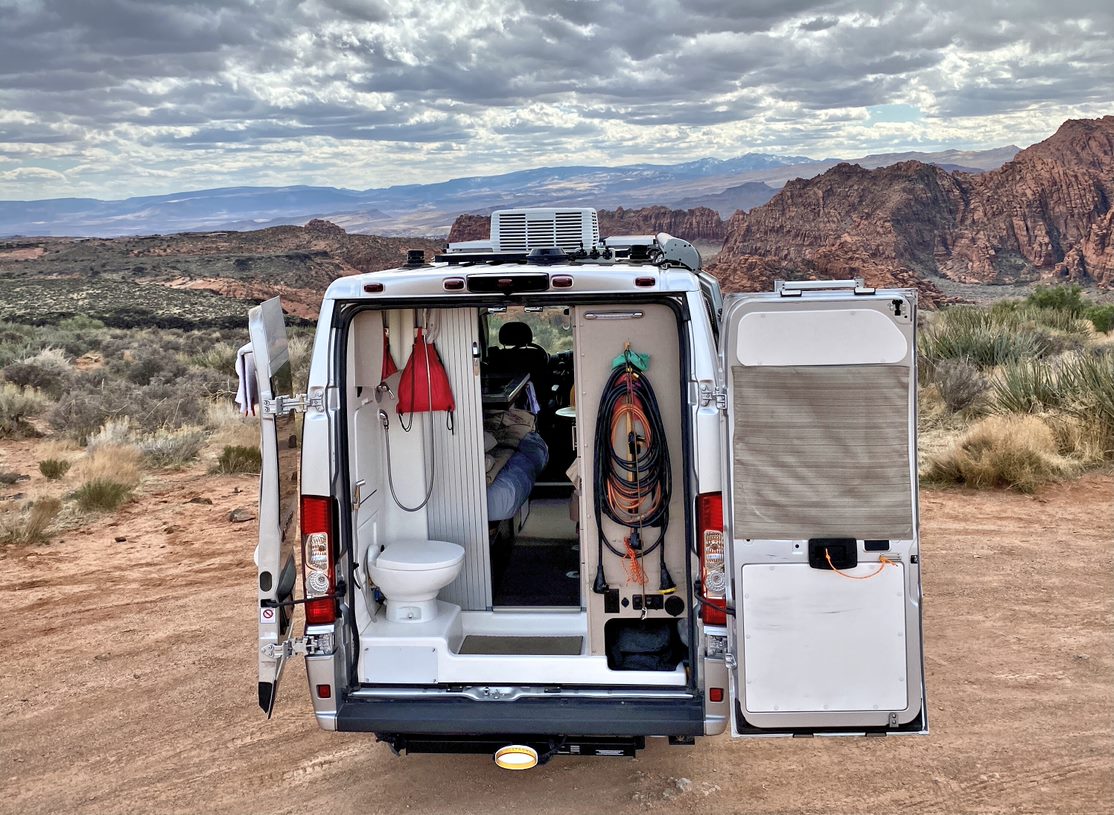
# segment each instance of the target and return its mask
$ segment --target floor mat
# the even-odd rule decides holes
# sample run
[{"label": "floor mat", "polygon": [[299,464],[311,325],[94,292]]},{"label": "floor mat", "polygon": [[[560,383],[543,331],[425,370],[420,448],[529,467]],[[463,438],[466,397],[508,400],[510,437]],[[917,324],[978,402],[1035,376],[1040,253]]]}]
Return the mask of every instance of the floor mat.
[{"label": "floor mat", "polygon": [[497,606],[580,606],[579,552],[574,541],[543,542],[520,539],[515,544],[510,553],[506,568],[493,593],[493,604]]},{"label": "floor mat", "polygon": [[465,638],[458,653],[462,655],[581,655],[583,638],[578,636],[528,637],[518,637],[470,635]]}]

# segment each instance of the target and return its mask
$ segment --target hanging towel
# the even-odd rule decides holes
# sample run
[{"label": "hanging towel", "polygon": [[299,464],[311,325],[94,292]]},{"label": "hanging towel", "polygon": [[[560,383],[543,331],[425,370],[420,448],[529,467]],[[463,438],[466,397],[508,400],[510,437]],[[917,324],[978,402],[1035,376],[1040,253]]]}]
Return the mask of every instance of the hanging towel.
[{"label": "hanging towel", "polygon": [[383,332],[383,353],[382,358],[380,382],[384,382],[391,376],[396,373],[398,369],[391,352],[388,329],[384,325]]},{"label": "hanging towel", "polygon": [[397,410],[398,414],[444,411],[452,412],[455,407],[451,386],[435,345],[426,341],[423,330],[418,328],[412,352],[403,370],[399,384]]},{"label": "hanging towel", "polygon": [[259,399],[258,386],[255,363],[251,343],[247,343],[237,351],[236,368],[238,382],[235,400],[242,415],[254,415]]}]

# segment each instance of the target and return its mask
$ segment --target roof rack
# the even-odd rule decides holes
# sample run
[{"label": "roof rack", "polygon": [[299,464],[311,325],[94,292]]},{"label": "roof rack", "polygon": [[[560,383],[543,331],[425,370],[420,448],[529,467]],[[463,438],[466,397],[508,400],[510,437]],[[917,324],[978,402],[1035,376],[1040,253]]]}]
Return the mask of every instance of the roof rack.
[{"label": "roof rack", "polygon": [[597,212],[593,209],[519,209],[499,211],[492,213],[492,234],[488,240],[474,240],[450,243],[435,259],[452,265],[526,263],[537,250],[546,250],[544,262],[538,255],[533,262],[555,263],[554,252],[565,252],[563,262],[626,263],[637,265],[648,263],[662,268],[680,267],[697,273],[702,267],[701,255],[691,243],[664,232],[646,235],[627,235],[599,238]]}]

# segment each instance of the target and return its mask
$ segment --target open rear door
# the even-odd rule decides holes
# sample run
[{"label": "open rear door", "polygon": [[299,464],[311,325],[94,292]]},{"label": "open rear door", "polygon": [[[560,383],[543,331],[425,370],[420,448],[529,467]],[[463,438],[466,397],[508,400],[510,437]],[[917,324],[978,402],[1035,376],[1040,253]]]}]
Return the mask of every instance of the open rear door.
[{"label": "open rear door", "polygon": [[292,395],[292,382],[285,326],[279,298],[273,298],[249,311],[249,328],[258,384],[262,463],[260,482],[259,538],[254,560],[258,568],[259,630],[259,704],[270,718],[287,655],[284,645],[292,632],[296,572],[295,549],[298,533],[297,522],[299,450],[294,413],[266,410],[265,406],[276,397]]},{"label": "open rear door", "polygon": [[738,736],[927,732],[923,675],[916,458],[916,401],[915,292],[865,289],[856,280],[780,284],[777,293],[730,296],[725,304],[721,350],[727,401],[726,521],[730,544],[729,598],[736,615],[730,634],[735,665],[733,680],[734,734]]}]

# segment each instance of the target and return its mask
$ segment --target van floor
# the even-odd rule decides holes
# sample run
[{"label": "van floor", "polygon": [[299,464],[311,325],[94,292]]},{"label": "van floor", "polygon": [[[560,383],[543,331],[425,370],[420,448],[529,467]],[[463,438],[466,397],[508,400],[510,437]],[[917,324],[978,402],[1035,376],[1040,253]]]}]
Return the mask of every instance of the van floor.
[{"label": "van floor", "polygon": [[580,606],[580,556],[575,524],[569,519],[569,500],[565,498],[532,500],[527,522],[514,541],[507,567],[498,585],[493,588],[493,606],[529,607]]}]

